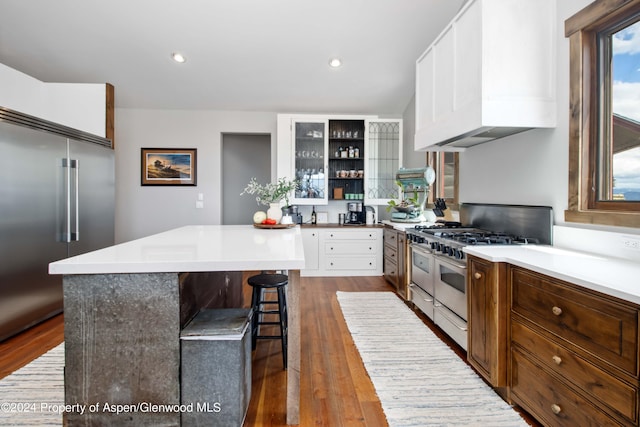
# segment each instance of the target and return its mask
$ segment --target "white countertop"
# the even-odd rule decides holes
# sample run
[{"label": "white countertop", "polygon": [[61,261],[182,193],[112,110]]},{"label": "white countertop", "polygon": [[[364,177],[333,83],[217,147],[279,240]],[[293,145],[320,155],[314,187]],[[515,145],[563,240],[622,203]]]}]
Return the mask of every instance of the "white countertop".
[{"label": "white countertop", "polygon": [[413,228],[417,225],[426,226],[434,225],[436,222],[429,222],[425,221],[421,222],[397,222],[389,220],[382,220],[381,223],[390,226],[399,231],[404,231],[409,228]]},{"label": "white countertop", "polygon": [[464,248],[464,252],[493,262],[504,262],[515,265],[559,279],[635,303],[640,305],[640,264],[631,261],[548,246],[525,245],[523,246],[468,246]]},{"label": "white countertop", "polygon": [[303,269],[305,265],[303,244],[299,225],[288,229],[259,229],[249,225],[204,225],[200,226],[186,226],[48,264],[50,274],[89,274],[220,271],[272,270],[296,270]]}]

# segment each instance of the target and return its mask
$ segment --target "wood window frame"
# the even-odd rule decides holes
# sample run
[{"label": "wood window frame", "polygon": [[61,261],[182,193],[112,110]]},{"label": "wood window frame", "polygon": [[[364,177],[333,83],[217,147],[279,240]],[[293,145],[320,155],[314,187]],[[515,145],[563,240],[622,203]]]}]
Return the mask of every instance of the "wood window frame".
[{"label": "wood window frame", "polygon": [[[429,195],[428,202],[433,204],[435,198],[442,197],[439,193],[438,186],[439,186],[438,182],[442,179],[444,172],[439,161],[439,152],[429,152],[427,155],[427,165],[431,166],[436,171],[436,183],[432,186],[432,190]],[[449,209],[455,211],[459,210],[459,153],[454,153],[454,170],[453,177],[454,181],[453,198],[445,198],[445,201]]]},{"label": "wood window frame", "polygon": [[597,0],[565,21],[565,35],[570,40],[570,107],[569,130],[569,191],[568,208],[565,212],[565,221],[571,222],[630,227],[640,227],[640,202],[618,201],[598,201],[595,189],[599,187],[597,181],[598,145],[599,141],[600,81],[598,74],[598,44],[597,35],[602,29],[609,28],[628,17],[640,13],[640,0]]}]

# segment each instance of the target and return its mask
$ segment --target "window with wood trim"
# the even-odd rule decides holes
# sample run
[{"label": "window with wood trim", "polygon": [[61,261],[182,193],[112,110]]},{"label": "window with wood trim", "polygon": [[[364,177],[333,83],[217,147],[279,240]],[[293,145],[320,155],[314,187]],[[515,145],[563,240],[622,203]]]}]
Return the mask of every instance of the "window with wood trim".
[{"label": "window with wood trim", "polygon": [[431,152],[428,156],[428,164],[433,167],[436,173],[436,178],[428,201],[432,202],[437,198],[444,198],[447,205],[451,210],[458,210],[459,206],[458,196],[459,182],[459,153],[455,152]]},{"label": "window with wood trim", "polygon": [[565,23],[565,35],[570,39],[570,103],[569,202],[565,217],[565,221],[632,227],[640,227],[640,0],[621,0],[615,1],[597,0],[570,18]]}]

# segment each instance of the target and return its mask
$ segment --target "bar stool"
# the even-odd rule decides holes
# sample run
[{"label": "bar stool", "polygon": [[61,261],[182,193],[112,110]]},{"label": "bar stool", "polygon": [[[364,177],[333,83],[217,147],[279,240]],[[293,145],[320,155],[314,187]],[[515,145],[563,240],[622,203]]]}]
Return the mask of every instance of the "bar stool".
[{"label": "bar stool", "polygon": [[[252,338],[252,351],[256,348],[257,339],[281,339],[284,370],[287,369],[287,334],[288,326],[286,296],[285,287],[288,283],[288,276],[284,274],[272,273],[262,273],[248,278],[247,282],[253,288],[252,295],[252,309],[253,313],[252,318],[251,332]],[[259,329],[261,325],[279,325],[280,335],[261,335]],[[264,296],[266,290],[276,290],[277,294],[277,300],[266,300]],[[278,315],[278,321],[263,321],[263,315]],[[263,306],[268,304],[277,305],[279,309],[267,309]]]}]

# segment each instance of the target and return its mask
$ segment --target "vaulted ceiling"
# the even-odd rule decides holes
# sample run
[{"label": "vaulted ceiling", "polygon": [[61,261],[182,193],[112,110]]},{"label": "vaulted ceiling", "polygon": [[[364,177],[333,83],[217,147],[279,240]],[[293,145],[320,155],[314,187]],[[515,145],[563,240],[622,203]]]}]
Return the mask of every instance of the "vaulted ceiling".
[{"label": "vaulted ceiling", "polygon": [[[117,108],[204,109],[254,111],[400,114],[409,103],[415,90],[415,61],[462,6],[463,0],[70,0],[0,0],[0,62],[45,82],[110,83],[115,87]],[[332,56],[342,58],[343,67],[331,69],[327,63]],[[186,63],[178,64],[169,57],[176,50],[186,56]]]}]

